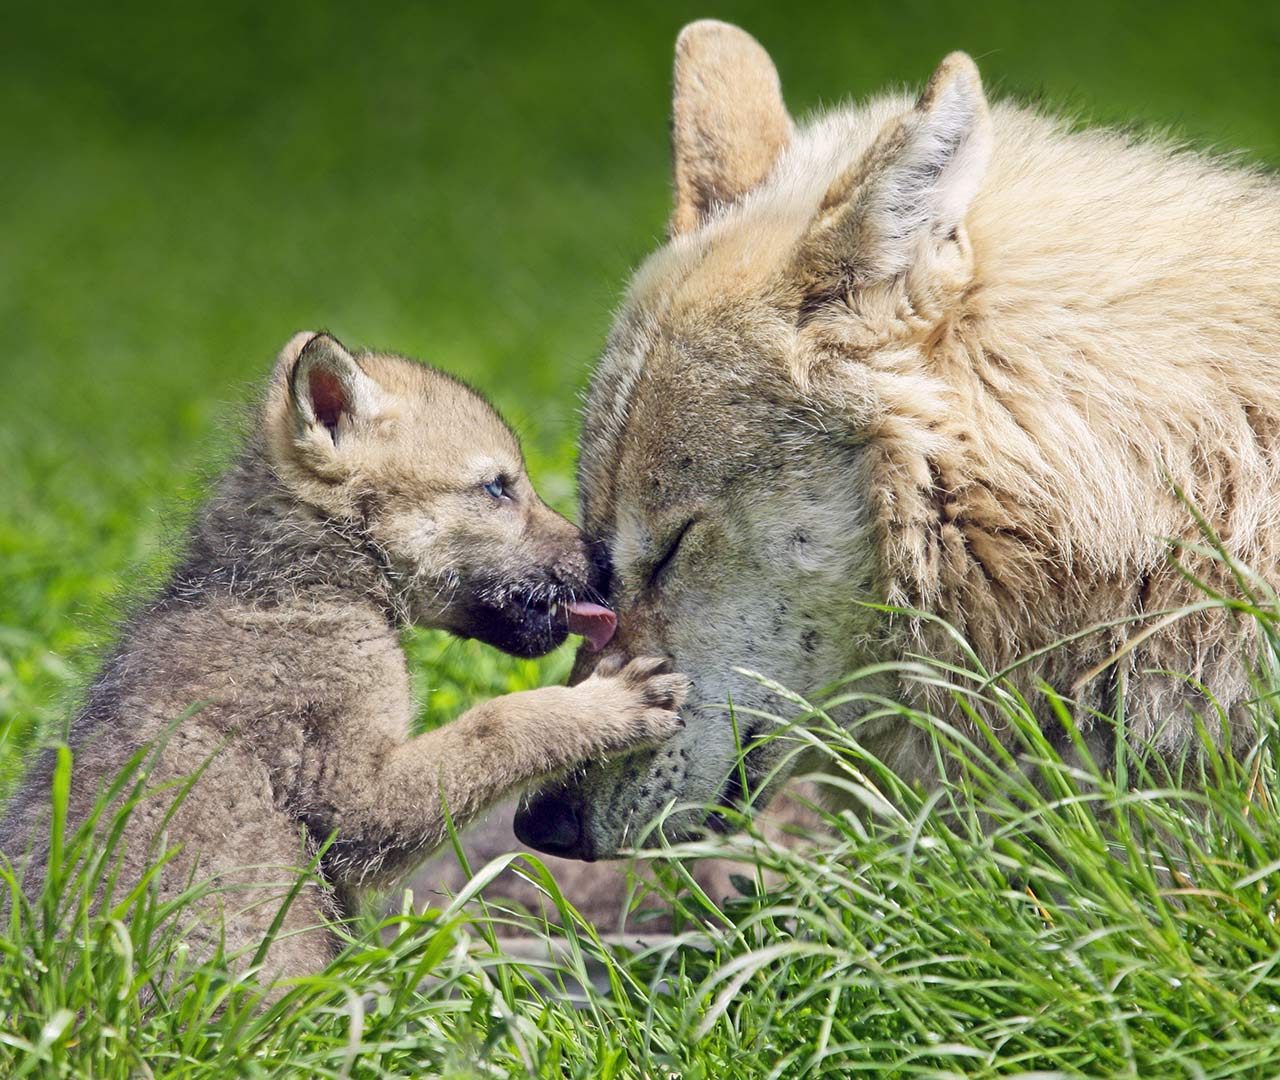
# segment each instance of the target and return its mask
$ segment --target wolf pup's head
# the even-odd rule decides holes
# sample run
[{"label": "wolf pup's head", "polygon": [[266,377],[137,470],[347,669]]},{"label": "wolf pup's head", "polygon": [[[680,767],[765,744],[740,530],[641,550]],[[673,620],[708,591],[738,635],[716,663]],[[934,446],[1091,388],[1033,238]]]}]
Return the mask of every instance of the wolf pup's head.
[{"label": "wolf pup's head", "polygon": [[[869,502],[878,440],[930,438],[929,374],[921,350],[957,316],[974,276],[975,258],[966,219],[983,179],[992,142],[987,106],[974,64],[960,53],[945,59],[917,101],[895,95],[828,115],[797,131],[783,103],[774,65],[753,37],[724,23],[700,22],[685,29],[677,43],[673,129],[676,202],[668,242],[636,274],[594,377],[583,425],[579,479],[585,529],[608,545],[613,565],[611,596],[621,619],[617,648],[664,654],[693,681],[682,735],[662,747],[594,766],[534,798],[517,820],[524,841],[569,857],[609,857],[641,838],[646,825],[669,803],[736,803],[742,795],[736,748],[767,730],[757,713],[779,711],[779,698],[736,669],[752,669],[802,694],[814,692],[877,656],[877,615],[862,601],[882,599],[876,519]],[[760,807],[786,773],[781,761],[796,744],[774,739],[747,754],[744,773]],[[672,839],[701,824],[704,815],[689,809],[666,819]]]},{"label": "wolf pup's head", "polygon": [[519,656],[537,656],[561,644],[569,631],[583,633],[594,648],[605,646],[613,632],[614,614],[595,602],[600,576],[579,530],[544,504],[530,484],[517,440],[502,418],[482,397],[452,377],[403,357],[373,353],[352,354],[330,335],[307,332],[295,335],[282,351],[268,395],[265,414],[267,453],[276,474],[296,500],[330,525],[334,539],[358,548],[378,563],[402,620],[472,637]]}]

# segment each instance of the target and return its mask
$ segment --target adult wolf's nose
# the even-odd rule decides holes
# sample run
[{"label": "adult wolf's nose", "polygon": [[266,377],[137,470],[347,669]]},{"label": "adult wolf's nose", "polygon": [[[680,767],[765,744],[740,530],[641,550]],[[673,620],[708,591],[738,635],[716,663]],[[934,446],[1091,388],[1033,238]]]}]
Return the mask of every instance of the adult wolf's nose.
[{"label": "adult wolf's nose", "polygon": [[545,854],[594,862],[594,854],[584,833],[581,816],[571,804],[553,795],[536,796],[517,811],[514,821],[514,832],[520,842]]}]

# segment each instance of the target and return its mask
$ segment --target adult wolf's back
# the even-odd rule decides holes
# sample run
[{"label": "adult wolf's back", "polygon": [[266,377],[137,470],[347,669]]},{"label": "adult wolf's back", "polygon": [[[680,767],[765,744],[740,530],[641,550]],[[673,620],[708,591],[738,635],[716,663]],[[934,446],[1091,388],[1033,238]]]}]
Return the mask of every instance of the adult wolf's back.
[{"label": "adult wolf's back", "polygon": [[[735,791],[733,726],[722,704],[732,697],[749,738],[751,706],[775,705],[734,667],[757,669],[805,693],[865,663],[917,651],[948,657],[956,645],[930,621],[883,617],[860,601],[875,600],[934,612],[961,630],[991,670],[1101,622],[1114,623],[1020,669],[1016,678],[1031,696],[1038,678],[1075,697],[1086,727],[1093,709],[1112,710],[1121,691],[1133,734],[1176,749],[1194,730],[1188,707],[1216,717],[1206,692],[1233,718],[1246,694],[1251,627],[1214,611],[1159,627],[1110,665],[1107,658],[1196,594],[1169,562],[1169,538],[1199,538],[1178,488],[1198,507],[1233,556],[1271,575],[1280,541],[1280,190],[1273,177],[1154,141],[1083,131],[1008,103],[987,104],[974,63],[959,53],[944,60],[918,100],[887,96],[792,127],[768,55],[742,30],[709,21],[687,27],[677,45],[674,116],[676,203],[669,242],[638,271],[595,376],[583,429],[581,483],[585,524],[610,546],[624,650],[667,651],[695,683],[684,735],[668,747],[590,771],[533,802],[518,824],[530,842],[586,858],[611,855],[669,800],[714,801]],[[888,720],[859,734],[899,769],[924,771],[927,760],[914,729]],[[748,756],[748,778],[755,785],[775,763],[767,747]],[[1214,561],[1184,553],[1194,572],[1226,584]],[[886,685],[887,691],[920,700],[922,687]]]}]

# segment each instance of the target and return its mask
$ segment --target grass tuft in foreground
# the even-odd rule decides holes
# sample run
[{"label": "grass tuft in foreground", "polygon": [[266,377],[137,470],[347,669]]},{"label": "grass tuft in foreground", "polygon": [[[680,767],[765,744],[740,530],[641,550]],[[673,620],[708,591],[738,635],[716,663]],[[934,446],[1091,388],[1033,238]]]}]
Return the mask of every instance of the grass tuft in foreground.
[{"label": "grass tuft in foreground", "polygon": [[[160,906],[150,882],[129,892],[111,886],[120,816],[148,792],[142,757],[104,798],[102,818],[60,840],[69,756],[63,750],[51,792],[56,821],[44,894],[27,903],[10,866],[0,871],[8,905],[0,952],[0,1073],[15,1076],[380,1076],[735,1077],[822,1075],[1257,1076],[1273,1073],[1280,1058],[1280,817],[1276,805],[1280,724],[1274,614],[1247,604],[1241,615],[1262,620],[1267,648],[1255,703],[1258,743],[1241,761],[1205,748],[1178,768],[1119,748],[1113,760],[1093,761],[1064,704],[1055,703],[1069,736],[1067,760],[1040,734],[1028,704],[982,671],[947,671],[916,661],[903,668],[907,677],[946,681],[974,722],[964,731],[886,700],[862,697],[867,720],[886,715],[925,729],[950,780],[928,793],[902,783],[830,720],[830,709],[864,693],[855,674],[818,708],[778,689],[803,722],[777,723],[772,735],[827,760],[824,782],[853,810],[822,811],[831,834],[801,848],[774,846],[750,826],[727,844],[691,843],[642,854],[658,870],[655,889],[677,915],[675,935],[634,952],[606,944],[574,912],[537,859],[509,856],[481,868],[449,907],[418,913],[407,894],[399,913],[350,926],[350,943],[326,972],[279,988],[268,999],[221,954],[198,964],[183,944],[182,911],[206,887],[195,882],[179,902]],[[541,888],[564,922],[562,928],[484,900],[486,886],[512,862]],[[718,907],[684,870],[690,857],[746,859],[755,872],[735,878],[744,896]],[[548,959],[537,962],[502,955],[499,940],[515,929],[542,939]],[[1012,753],[984,734],[998,726],[1018,736]],[[104,882],[110,899],[98,908],[89,901]]]}]

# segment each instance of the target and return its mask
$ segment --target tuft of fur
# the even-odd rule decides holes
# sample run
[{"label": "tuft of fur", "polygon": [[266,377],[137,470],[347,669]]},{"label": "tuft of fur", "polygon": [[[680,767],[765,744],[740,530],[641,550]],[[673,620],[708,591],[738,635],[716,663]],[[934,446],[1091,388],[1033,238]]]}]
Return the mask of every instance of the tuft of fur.
[{"label": "tuft of fur", "polygon": [[[777,707],[760,687],[732,671],[742,665],[806,694],[862,665],[918,653],[964,661],[953,638],[934,621],[878,616],[864,600],[919,609],[955,626],[993,672],[1065,638],[1070,640],[1012,675],[1031,698],[1040,679],[1076,700],[1081,723],[1100,744],[1110,737],[1092,710],[1112,711],[1121,694],[1131,736],[1176,754],[1193,736],[1192,711],[1224,719],[1220,736],[1243,748],[1254,627],[1217,609],[1164,623],[1159,616],[1201,598],[1170,559],[1229,594],[1237,588],[1222,563],[1184,547],[1203,539],[1183,496],[1200,511],[1231,557],[1274,580],[1280,543],[1280,187],[1272,175],[1162,141],[1083,129],[1010,102],[987,102],[973,61],[959,53],[945,59],[918,99],[893,94],[818,115],[772,152],[772,135],[756,144],[771,164],[762,179],[757,164],[714,189],[727,193],[637,271],[591,384],[579,472],[585,525],[611,548],[623,647],[666,652],[694,681],[683,737],[548,792],[582,819],[581,855],[612,854],[668,801],[726,799],[734,752],[729,699],[750,735],[749,709]],[[872,749],[910,775],[932,768],[918,736],[902,724],[859,727]],[[879,688],[963,723],[944,697],[882,675]],[[677,222],[686,220],[680,177],[719,145],[708,136],[693,154],[676,135]],[[742,30],[698,22],[680,38],[736,36],[757,84],[767,82]],[[734,101],[693,102],[676,79],[676,117],[694,106],[711,125]],[[776,763],[765,748],[747,759],[756,782]],[[738,75],[706,72],[698,85],[732,87]]]},{"label": "tuft of fur", "polygon": [[[446,839],[445,806],[458,827],[502,795],[528,781],[674,732],[683,682],[657,661],[612,662],[578,688],[551,687],[484,701],[444,728],[411,738],[414,711],[399,631],[410,623],[443,628],[531,656],[565,640],[564,603],[594,594],[591,555],[576,529],[541,503],[529,484],[515,439],[495,411],[474,392],[440,372],[397,356],[350,353],[329,336],[305,333],[285,345],[249,441],[199,512],[185,556],[165,587],[128,623],[69,730],[74,757],[68,827],[83,823],[103,790],[136,751],[154,745],[147,796],[127,820],[117,898],[142,880],[162,835],[176,852],[157,877],[162,901],[178,894],[192,881],[213,883],[192,941],[206,955],[222,934],[229,952],[246,962],[261,944],[298,872],[331,835],[318,875],[296,897],[263,963],[266,980],[318,971],[339,943],[326,921],[343,915],[351,890],[387,882],[408,869]],[[0,848],[12,861],[26,860],[24,886],[32,896],[40,890],[50,846],[51,750],[30,771],[0,827]],[[180,800],[181,784],[198,777]],[[485,486],[502,480],[500,496]]]}]

